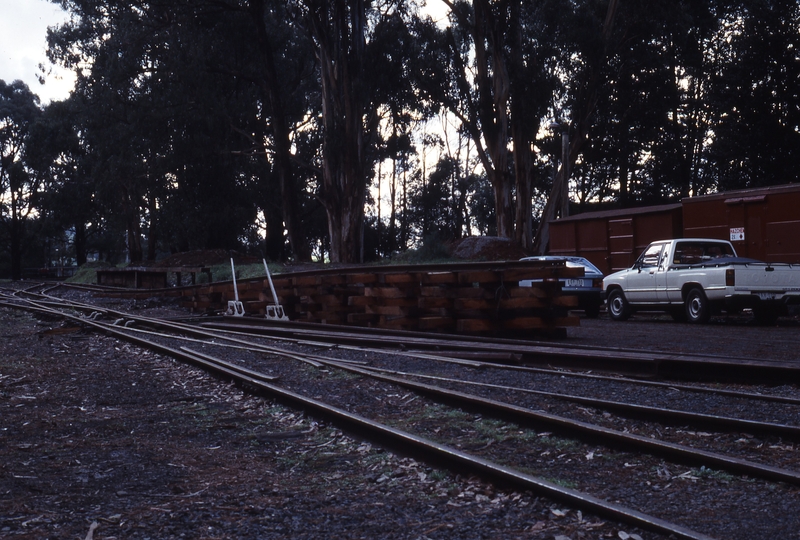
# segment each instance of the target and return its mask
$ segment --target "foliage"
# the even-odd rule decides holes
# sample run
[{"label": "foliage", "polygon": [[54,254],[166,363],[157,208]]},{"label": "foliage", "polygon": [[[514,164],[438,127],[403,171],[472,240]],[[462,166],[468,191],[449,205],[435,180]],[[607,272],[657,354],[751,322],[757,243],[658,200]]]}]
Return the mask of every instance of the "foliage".
[{"label": "foliage", "polygon": [[12,279],[20,279],[22,274],[22,258],[30,242],[28,237],[31,232],[29,228],[41,189],[41,178],[31,170],[29,153],[33,148],[29,143],[31,126],[35,123],[41,112],[38,99],[22,81],[15,81],[9,84],[0,79],[0,242],[0,252],[7,252],[10,259],[10,275]]},{"label": "foliage", "polygon": [[[800,72],[800,5],[788,0],[734,0],[725,2],[581,0],[572,3],[471,0],[450,1],[447,20],[434,22],[414,0],[186,0],[134,3],[117,0],[55,0],[71,13],[70,21],[49,32],[49,57],[76,71],[78,82],[71,98],[44,106],[21,82],[0,83],[0,255],[10,274],[19,275],[25,250],[30,260],[50,261],[66,247],[79,264],[95,253],[105,260],[155,260],[159,254],[218,247],[268,255],[271,260],[378,260],[411,249],[421,251],[475,233],[510,237],[524,246],[555,211],[567,173],[573,209],[599,202],[621,207],[663,203],[703,193],[800,181],[794,164],[800,148],[800,96],[795,89]],[[561,134],[546,127],[557,117],[570,140],[565,161],[561,152]],[[377,176],[390,186],[374,198]]]}]

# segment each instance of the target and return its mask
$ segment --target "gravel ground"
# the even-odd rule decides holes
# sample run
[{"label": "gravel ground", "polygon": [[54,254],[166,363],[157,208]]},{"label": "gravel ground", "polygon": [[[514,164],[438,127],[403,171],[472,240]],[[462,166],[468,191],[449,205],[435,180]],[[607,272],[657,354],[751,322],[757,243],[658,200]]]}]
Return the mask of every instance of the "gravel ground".
[{"label": "gravel ground", "polygon": [[[662,537],[588,515],[529,493],[507,490],[399,456],[266,399],[254,397],[185,365],[98,334],[60,331],[61,321],[44,320],[17,310],[0,309],[0,536],[18,538],[292,538],[526,538],[557,539]],[[316,398],[322,396],[358,413],[386,417],[390,422],[485,457],[508,462],[529,472],[692,527],[719,538],[800,538],[800,494],[796,487],[677,464],[615,448],[579,442],[544,431],[487,420],[473,413],[455,411],[388,385],[242,352],[236,359],[281,376],[281,384]],[[644,314],[627,323],[582,319],[582,327],[570,329],[567,343],[717,354],[796,361],[797,320],[785,319],[775,328],[757,328],[744,319],[716,319],[705,327],[692,327]],[[511,393],[505,399],[559,414],[667,439],[798,470],[798,448],[795,442],[737,434],[710,434],[698,430],[618,419],[592,409]],[[674,395],[614,382],[603,388],[577,379],[506,372],[502,370],[471,370],[473,379],[556,391],[613,393],[618,400],[663,400],[673,406],[741,414],[799,425],[796,408]],[[373,365],[453,376],[456,368],[389,355],[369,356]],[[176,314],[169,304],[150,300],[120,307],[155,316]],[[794,384],[775,388],[746,389],[799,396]]]}]

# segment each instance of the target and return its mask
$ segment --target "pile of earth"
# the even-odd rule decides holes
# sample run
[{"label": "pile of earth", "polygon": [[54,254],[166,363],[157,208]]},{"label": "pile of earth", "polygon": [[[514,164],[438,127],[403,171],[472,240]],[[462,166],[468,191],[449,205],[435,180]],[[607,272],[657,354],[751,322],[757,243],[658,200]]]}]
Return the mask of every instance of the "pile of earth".
[{"label": "pile of earth", "polygon": [[529,255],[520,246],[509,239],[500,237],[484,236],[472,236],[454,242],[451,248],[451,253],[454,258],[466,260],[486,260],[484,261],[516,260]]}]

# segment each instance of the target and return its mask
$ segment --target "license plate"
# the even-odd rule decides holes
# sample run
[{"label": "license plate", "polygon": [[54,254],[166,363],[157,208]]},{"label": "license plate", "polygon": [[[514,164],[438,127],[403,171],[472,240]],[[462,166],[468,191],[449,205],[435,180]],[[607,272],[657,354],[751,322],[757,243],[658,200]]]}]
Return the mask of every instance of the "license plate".
[{"label": "license plate", "polygon": [[760,292],[756,295],[762,300],[775,300],[777,296],[776,295],[775,293],[767,292]]},{"label": "license plate", "polygon": [[583,280],[581,279],[567,279],[566,282],[566,287],[574,288],[578,288],[583,286]]}]

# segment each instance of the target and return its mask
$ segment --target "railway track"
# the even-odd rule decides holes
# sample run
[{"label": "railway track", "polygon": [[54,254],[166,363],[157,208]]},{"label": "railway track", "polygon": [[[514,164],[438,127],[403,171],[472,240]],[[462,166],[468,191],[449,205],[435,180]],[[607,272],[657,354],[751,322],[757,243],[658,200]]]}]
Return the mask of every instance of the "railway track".
[{"label": "railway track", "polygon": [[200,323],[207,328],[231,330],[277,338],[285,338],[298,340],[323,341],[327,343],[430,351],[462,358],[536,365],[557,366],[565,368],[624,373],[641,377],[678,378],[756,382],[800,382],[800,362],[775,361],[764,358],[751,358],[702,354],[656,353],[617,347],[611,348],[586,347],[522,340],[497,339],[476,336],[432,335],[428,333],[400,332],[330,325],[286,324],[268,324],[262,319],[253,318],[249,320],[204,320]]},{"label": "railway track", "polygon": [[[800,484],[795,453],[784,456],[779,466],[758,462],[759,455],[743,456],[735,441],[744,433],[789,439],[797,438],[798,411],[786,416],[785,407],[798,407],[796,398],[647,381],[640,381],[588,374],[576,374],[443,356],[429,351],[398,351],[390,355],[371,347],[333,345],[320,340],[320,334],[286,337],[280,347],[266,343],[262,336],[247,335],[243,328],[210,329],[196,325],[137,316],[89,304],[70,302],[30,290],[2,296],[2,305],[70,319],[71,323],[91,328],[186,361],[257,392],[263,392],[395,448],[400,453],[417,455],[457,470],[467,470],[500,482],[520,486],[606,517],[681,538],[714,538],[713,531],[697,532],[683,525],[650,516],[645,512],[548,481],[529,473],[531,452],[520,457],[500,446],[516,448],[525,437],[539,437],[535,445],[540,455],[548,454],[549,432],[584,445],[576,454],[631,452],[631,460],[646,459],[656,463],[689,463],[704,470],[723,470],[768,482]],[[724,407],[727,400],[760,404],[752,412],[762,420],[724,416],[571,394],[535,388],[577,378],[614,385],[617,393],[638,394],[638,399],[652,402],[665,393],[704,395],[707,407]],[[436,403],[458,404],[460,413],[495,418],[504,423],[506,433],[523,433],[523,437],[505,436],[498,442],[490,441],[476,453],[458,449],[459,434],[439,434],[433,426],[450,433],[446,423],[453,408],[437,409]],[[683,432],[700,429],[717,430],[721,443],[702,449],[655,438],[655,433],[675,432],[673,425],[681,426]],[[352,401],[352,391],[363,384],[369,388],[371,408]],[[420,395],[401,408],[394,402],[398,386]],[[790,425],[765,420],[777,412],[794,420]],[[586,411],[601,420],[593,424],[573,417]],[[564,411],[564,416],[541,411],[552,406]],[[310,382],[308,372],[297,368],[299,362],[314,372]],[[515,386],[500,383],[510,377],[518,381]],[[222,357],[239,356],[237,362],[223,361]],[[388,403],[391,407],[377,408],[373,402]],[[467,393],[463,388],[479,388],[481,392]],[[424,415],[425,422],[409,421]],[[629,417],[647,419],[632,423]],[[352,377],[338,376],[345,371]]]}]

